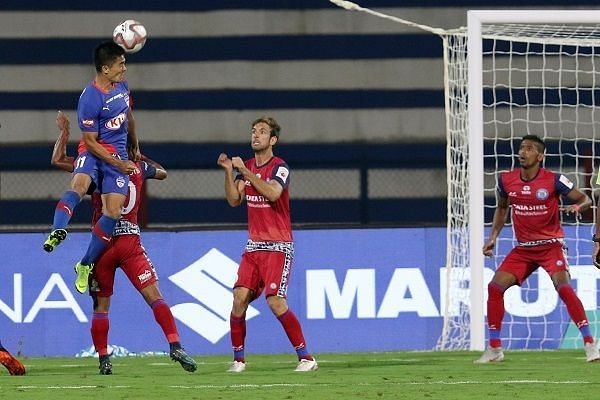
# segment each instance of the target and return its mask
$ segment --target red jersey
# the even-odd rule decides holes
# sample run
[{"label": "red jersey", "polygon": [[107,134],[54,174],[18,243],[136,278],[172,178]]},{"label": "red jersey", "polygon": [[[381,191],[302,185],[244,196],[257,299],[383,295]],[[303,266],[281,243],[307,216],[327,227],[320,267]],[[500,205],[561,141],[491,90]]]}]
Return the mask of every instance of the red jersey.
[{"label": "red jersey", "polygon": [[574,188],[574,184],[563,175],[541,168],[538,173],[532,180],[526,181],[521,178],[521,168],[500,175],[497,191],[500,196],[507,198],[512,208],[512,219],[515,236],[521,245],[529,245],[544,244],[543,240],[560,239],[564,237],[564,232],[561,226],[559,216],[559,199],[561,195],[565,196]]},{"label": "red jersey", "polygon": [[290,242],[293,240],[291,226],[289,198],[289,168],[285,161],[278,157],[273,157],[263,165],[257,167],[255,158],[245,161],[245,165],[249,170],[260,178],[265,181],[275,180],[279,182],[283,188],[281,195],[275,202],[271,202],[262,195],[240,174],[235,179],[245,179],[245,199],[247,203],[249,239],[253,241],[277,241]]},{"label": "red jersey", "polygon": [[[137,167],[129,176],[128,193],[123,208],[121,217],[118,221],[113,232],[113,236],[129,234],[139,234],[139,229],[137,216],[141,199],[142,186],[145,179],[153,178],[156,173],[156,168],[144,161],[135,162]],[[102,215],[102,203],[100,193],[96,191],[92,195],[93,215],[92,224],[93,226]]]}]

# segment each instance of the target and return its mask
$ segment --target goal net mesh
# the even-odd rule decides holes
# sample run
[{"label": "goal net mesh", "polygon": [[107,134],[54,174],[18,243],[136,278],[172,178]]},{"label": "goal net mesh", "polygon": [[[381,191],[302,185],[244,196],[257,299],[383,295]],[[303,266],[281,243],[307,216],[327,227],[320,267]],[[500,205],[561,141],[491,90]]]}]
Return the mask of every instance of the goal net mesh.
[{"label": "goal net mesh", "polygon": [[[440,277],[440,306],[444,319],[436,349],[471,349],[471,292],[470,284],[471,268],[483,268],[483,282],[486,287],[497,268],[516,243],[509,220],[496,245],[494,257],[484,260],[484,265],[470,265],[469,223],[472,206],[470,197],[469,158],[483,157],[484,178],[482,186],[487,236],[496,204],[495,191],[498,174],[519,167],[516,156],[521,136],[535,133],[545,140],[547,147],[544,166],[569,178],[579,188],[592,197],[593,207],[579,220],[560,215],[565,232],[572,283],[585,308],[593,334],[598,337],[597,289],[600,273],[591,262],[592,236],[597,201],[592,180],[600,130],[599,92],[596,88],[600,69],[600,25],[570,24],[483,24],[481,28],[483,58],[482,73],[483,154],[476,154],[469,148],[468,77],[468,33],[466,27],[450,30],[435,28],[365,8],[346,0],[329,0],[342,8],[358,11],[438,35],[443,39],[447,149],[448,219],[447,226],[446,267]],[[522,286],[509,288],[505,294],[505,313],[502,331],[503,347],[511,349],[550,349],[583,347],[579,331],[571,322],[566,309],[545,272],[539,268]],[[483,289],[480,301],[485,308],[487,290]],[[586,18],[590,11],[580,10],[579,15]]]},{"label": "goal net mesh", "polygon": [[[520,137],[530,134],[538,135],[548,143],[544,167],[563,174],[593,198],[593,209],[578,220],[560,215],[565,229],[572,283],[583,303],[592,327],[592,333],[596,333],[596,285],[598,274],[591,261],[592,235],[596,204],[592,179],[600,131],[600,92],[597,88],[600,77],[600,26],[521,24],[484,24],[482,28],[483,66],[483,97],[484,185],[486,237],[496,205],[495,190],[499,173],[519,167],[517,156]],[[469,177],[467,170],[470,154],[468,149],[467,92],[467,29],[460,29],[443,35],[446,82],[448,194],[447,266],[445,286],[442,290],[444,325],[437,349],[469,349],[469,239],[468,235],[469,205]],[[581,338],[545,271],[539,269],[520,288],[515,286],[505,293],[506,312],[502,328],[503,348],[541,349],[582,347]],[[486,286],[498,266],[516,243],[509,219],[497,243],[494,257],[485,260],[484,282]]]}]

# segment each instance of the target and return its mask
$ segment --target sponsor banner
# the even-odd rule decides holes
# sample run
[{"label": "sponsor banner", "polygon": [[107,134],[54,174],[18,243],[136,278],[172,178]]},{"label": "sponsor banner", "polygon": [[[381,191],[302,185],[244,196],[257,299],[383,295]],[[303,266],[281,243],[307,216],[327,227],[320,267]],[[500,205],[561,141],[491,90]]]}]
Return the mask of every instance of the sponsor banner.
[{"label": "sponsor banner", "polygon": [[[445,228],[407,228],[403,229],[307,230],[295,232],[295,256],[288,291],[288,304],[301,321],[309,349],[315,353],[356,351],[427,350],[434,348],[441,331],[445,306],[439,297],[446,291]],[[0,234],[0,253],[3,257],[0,272],[0,339],[6,346],[27,356],[71,356],[91,346],[90,325],[92,302],[90,298],[75,291],[73,266],[84,253],[90,234],[74,233],[52,254],[45,253],[42,249],[45,233]],[[183,344],[192,354],[228,354],[231,350],[228,321],[232,300],[232,287],[236,279],[237,267],[247,239],[246,231],[219,231],[215,232],[150,232],[142,234],[142,240],[159,277],[160,288],[175,317]],[[150,309],[122,272],[117,272],[114,293],[111,303],[109,343],[135,352],[168,350],[168,345]],[[294,352],[280,324],[262,297],[251,303],[247,313],[247,354]],[[564,319],[556,293],[548,282],[541,277],[538,285],[544,290],[535,298],[521,298],[519,291],[507,300],[507,309],[513,319],[531,317],[545,320]],[[583,302],[587,309],[597,308],[596,273],[587,266],[574,266],[572,270],[574,281],[586,282]],[[458,313],[462,291],[466,286],[466,278],[457,284],[457,300],[448,305],[449,313]],[[550,334],[560,338],[564,333],[550,330]],[[491,278],[492,270],[487,268],[486,279]],[[548,326],[537,326],[533,329],[548,329]]]}]

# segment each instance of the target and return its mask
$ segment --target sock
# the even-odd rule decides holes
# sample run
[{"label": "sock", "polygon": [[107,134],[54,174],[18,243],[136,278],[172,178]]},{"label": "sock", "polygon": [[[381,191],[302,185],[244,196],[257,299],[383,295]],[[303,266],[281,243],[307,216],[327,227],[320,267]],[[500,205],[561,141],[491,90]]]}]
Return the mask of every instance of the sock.
[{"label": "sock", "polygon": [[117,220],[104,215],[97,221],[93,229],[90,242],[86,253],[80,262],[86,265],[90,265],[96,261],[108,245],[112,236],[113,231],[116,224]]},{"label": "sock", "polygon": [[593,343],[594,340],[591,334],[588,321],[582,304],[570,284],[566,283],[558,286],[556,289],[560,297],[565,304],[572,320],[579,329],[582,335],[584,343]]},{"label": "sock", "polygon": [[80,196],[76,192],[72,191],[66,191],[57,204],[55,209],[52,229],[65,229],[67,226],[73,214],[74,209],[78,205],[81,200]]},{"label": "sock", "polygon": [[305,341],[300,323],[294,313],[289,309],[284,313],[277,317],[284,329],[291,343],[295,349],[299,359],[304,359],[313,360],[313,358],[307,350]]},{"label": "sock", "polygon": [[245,362],[244,349],[244,345],[246,333],[246,321],[245,319],[246,315],[244,314],[238,317],[231,314],[230,317],[230,331],[232,347],[234,355],[234,361]]},{"label": "sock", "polygon": [[[152,309],[155,319],[159,325],[160,325],[167,340],[171,344],[175,343],[179,344],[179,349],[182,346],[179,343],[180,339],[172,313],[167,303],[162,299],[156,300],[150,305]],[[173,346],[170,346],[172,351],[174,350]]]},{"label": "sock", "polygon": [[504,288],[494,282],[490,282],[488,285],[488,293],[487,310],[489,341],[490,347],[496,348],[501,347],[501,342],[500,335],[503,317],[505,312],[503,295],[504,297]]},{"label": "sock", "polygon": [[92,339],[94,346],[100,357],[108,355],[108,340],[109,322],[108,313],[98,312],[94,312],[92,317],[91,332]]}]

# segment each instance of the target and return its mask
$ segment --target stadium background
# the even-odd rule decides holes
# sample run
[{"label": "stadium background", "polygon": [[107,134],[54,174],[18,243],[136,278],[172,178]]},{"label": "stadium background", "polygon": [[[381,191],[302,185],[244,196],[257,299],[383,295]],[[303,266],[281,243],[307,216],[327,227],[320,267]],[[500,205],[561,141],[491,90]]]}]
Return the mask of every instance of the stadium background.
[{"label": "stadium background", "polygon": [[[171,177],[165,182],[147,184],[148,204],[144,214],[149,226],[244,222],[244,210],[231,211],[222,199],[222,173],[214,167],[218,152],[248,156],[248,125],[255,117],[267,114],[275,116],[284,128],[278,153],[288,161],[294,171],[293,198],[294,221],[300,223],[421,224],[444,225],[446,216],[445,129],[441,40],[436,36],[357,13],[345,12],[324,0],[286,1],[218,1],[130,2],[10,1],[0,3],[0,139],[1,201],[0,225],[45,226],[56,200],[66,187],[69,177],[51,168],[48,162],[56,132],[54,120],[57,109],[65,110],[74,123],[78,94],[93,75],[90,52],[100,40],[109,38],[114,26],[127,17],[144,22],[151,37],[143,51],[128,57],[128,73],[143,152],[165,165]],[[592,1],[461,2],[437,1],[402,2],[387,0],[372,0],[362,4],[433,26],[447,28],[464,25],[468,7],[594,5]],[[89,220],[88,207],[80,207],[74,221],[84,227]],[[78,141],[79,131],[74,125],[72,143]]]},{"label": "stadium background", "polygon": [[[367,16],[342,10],[324,0],[288,1],[223,1],[121,2],[21,1],[9,0],[0,2],[0,228],[5,231],[47,231],[56,201],[68,186],[69,175],[52,169],[49,160],[57,132],[54,120],[58,109],[65,111],[72,121],[71,155],[79,136],[74,114],[81,88],[93,77],[91,53],[98,41],[109,39],[114,26],[125,19],[136,19],[145,24],[150,38],[142,52],[127,57],[129,78],[142,151],[168,168],[169,178],[164,182],[148,182],[144,220],[149,228],[176,230],[196,227],[206,232],[245,222],[245,208],[230,209],[223,198],[223,172],[214,165],[219,152],[249,157],[249,122],[264,114],[275,116],[283,128],[278,152],[292,168],[292,213],[297,227],[331,227],[331,223],[364,227],[445,226],[446,214],[445,128],[442,47],[439,37]],[[362,265],[377,268],[376,303],[381,304],[398,268],[415,266],[421,268],[440,310],[438,269],[444,266],[445,240],[443,229],[425,230],[393,229],[385,251],[374,259],[369,251],[349,257],[310,258],[309,266],[333,266],[339,282],[351,269]],[[372,0],[360,4],[435,27],[450,28],[465,25],[467,8],[596,6],[594,1],[410,1]],[[35,285],[23,296],[28,307],[53,277],[52,267],[69,283],[71,261],[42,259],[32,252],[21,261],[17,251],[28,251],[17,244],[21,240],[39,243],[38,235],[4,239],[3,258],[10,267],[3,269],[0,297],[6,304],[17,296],[16,277],[22,270],[26,287],[28,273]],[[395,334],[410,337],[415,321],[427,327],[422,341],[404,341],[401,348],[431,349],[440,327],[439,314],[434,321],[412,313],[408,320],[375,321],[376,331],[385,333],[385,349],[398,348]],[[172,245],[174,232],[149,237],[146,243],[167,277],[189,264],[168,264],[178,256]],[[326,320],[309,326],[309,331],[347,330],[365,325],[364,341],[373,324],[362,324],[358,300],[349,325],[338,326],[329,309]],[[305,324],[305,265],[298,265],[297,308]],[[81,204],[74,219],[75,227],[86,228],[89,220],[89,207]],[[381,350],[374,341],[366,347],[346,347],[337,342],[317,350]],[[8,344],[15,343],[25,328],[16,322],[7,328]],[[356,243],[374,245],[382,237],[367,230]],[[47,352],[55,339],[47,337],[46,347],[30,349],[35,354],[64,355]],[[39,333],[61,321],[49,317],[34,330]],[[181,298],[165,278],[165,298]],[[326,243],[318,250],[325,253],[327,237],[318,233],[306,240]],[[80,254],[83,241],[72,244],[71,257]],[[197,254],[186,256],[188,263],[210,249],[210,245]],[[26,316],[13,312],[11,320],[23,322]],[[227,256],[236,261],[239,250],[228,250]],[[25,268],[47,268],[41,276]],[[283,341],[269,350],[288,349]],[[72,327],[86,332],[83,323]],[[216,351],[228,348],[222,341]],[[231,249],[241,249],[241,241]]]}]

